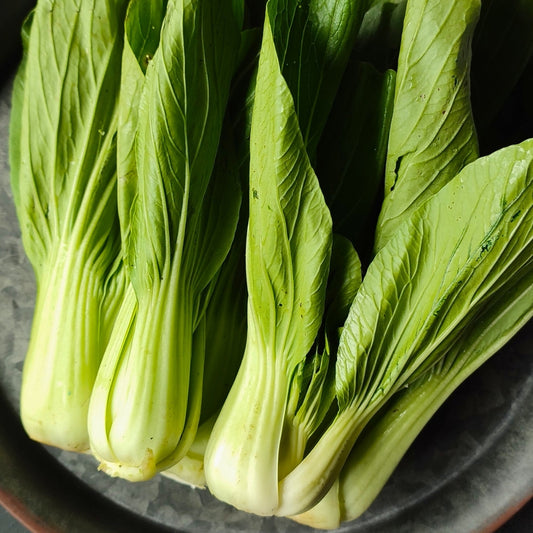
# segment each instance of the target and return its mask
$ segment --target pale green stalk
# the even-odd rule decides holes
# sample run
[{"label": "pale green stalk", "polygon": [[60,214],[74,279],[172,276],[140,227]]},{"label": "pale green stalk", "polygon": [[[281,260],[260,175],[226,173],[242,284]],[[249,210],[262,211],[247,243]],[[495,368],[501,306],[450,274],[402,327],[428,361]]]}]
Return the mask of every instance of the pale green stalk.
[{"label": "pale green stalk", "polygon": [[[277,477],[279,446],[283,426],[290,376],[294,368],[310,348],[320,324],[331,236],[328,211],[319,192],[317,181],[308,161],[289,90],[281,74],[269,22],[267,17],[256,85],[250,145],[250,211],[246,264],[249,296],[248,311],[248,338],[242,365],[215,425],[206,452],[205,461],[206,477],[209,488],[218,497],[240,508],[262,514],[272,514],[277,505]],[[300,217],[298,207],[315,214],[313,224]],[[309,244],[298,249],[300,240]]]}]

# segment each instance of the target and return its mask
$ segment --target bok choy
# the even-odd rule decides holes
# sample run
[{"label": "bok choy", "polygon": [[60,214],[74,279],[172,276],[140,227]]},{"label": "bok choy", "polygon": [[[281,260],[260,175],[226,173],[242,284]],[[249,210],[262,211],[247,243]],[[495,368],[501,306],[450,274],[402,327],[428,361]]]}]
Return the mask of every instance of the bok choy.
[{"label": "bok choy", "polygon": [[122,31],[126,0],[106,0],[77,2],[59,1],[40,1],[26,22],[27,40],[24,62],[14,88],[10,143],[11,180],[24,246],[35,272],[37,293],[30,343],[24,365],[21,395],[21,416],[25,429],[32,438],[55,446],[78,451],[88,451],[87,412],[94,381],[109,335],[116,306],[120,303],[123,282],[119,273],[121,259],[116,194],[116,139],[120,65],[122,50]]},{"label": "bok choy", "polygon": [[[91,449],[108,473],[132,479],[146,479],[185,455],[194,438],[200,415],[205,345],[205,327],[204,310],[211,283],[230,248],[238,218],[239,196],[224,185],[231,176],[223,165],[214,165],[239,41],[240,23],[238,5],[220,1],[183,2],[169,0],[161,26],[160,41],[146,69],[139,100],[134,134],[135,168],[127,177],[125,192],[132,201],[121,221],[126,233],[123,245],[126,268],[137,302],[135,317],[119,349],[106,352],[91,400],[90,417]],[[131,15],[139,18],[144,11],[141,7]],[[133,72],[135,84],[142,76]]]},{"label": "bok choy", "polygon": [[391,125],[385,174],[384,197],[376,233],[376,248],[379,249],[394,232],[403,218],[452,178],[468,163],[478,157],[477,138],[470,104],[470,78],[471,44],[480,9],[480,0],[473,0],[438,2],[422,0],[410,0],[407,5],[398,62],[394,108]]},{"label": "bok choy", "polygon": [[[454,390],[533,317],[533,108],[528,100],[533,78],[533,41],[527,25],[533,13],[523,0],[486,0],[106,0],[40,1],[23,26],[24,57],[14,83],[10,139],[11,184],[24,246],[36,274],[37,294],[33,326],[22,379],[21,418],[30,437],[65,449],[92,453],[104,473],[137,482],[162,473],[181,482],[209,489],[216,498],[254,514],[282,516],[319,528],[332,529],[361,515],[370,506],[417,435]],[[499,128],[513,109],[525,116],[520,129]],[[504,35],[517,35],[511,42],[490,38],[505,17]],[[482,89],[500,74],[492,95]],[[522,15],[505,16],[515,6]]]},{"label": "bok choy", "polygon": [[[325,494],[319,488],[330,488],[343,471],[349,477],[352,467],[355,478],[360,467],[352,466],[348,457],[356,464],[359,450],[357,438],[374,415],[379,422],[379,411],[394,394],[409,386],[400,398],[414,398],[402,405],[402,409],[415,412],[415,423],[422,424],[426,398],[418,396],[418,391],[427,389],[428,409],[436,408],[435,403],[472,371],[526,321],[533,312],[528,286],[531,282],[533,249],[532,191],[533,187],[533,140],[518,146],[511,146],[471,163],[455,178],[409,217],[372,262],[357,294],[342,332],[338,354],[336,388],[339,410],[338,416],[300,465],[280,482],[280,489],[287,492],[285,508],[289,514],[299,514],[306,490],[312,506]],[[398,405],[393,404],[386,423],[379,425],[382,431],[391,430],[383,438],[409,439],[409,426],[398,419],[396,433],[391,420],[396,418]],[[375,470],[367,463],[368,498],[381,476],[390,474],[382,455]],[[392,452],[392,458],[399,458],[401,448],[399,444]],[[501,328],[499,335],[494,332],[495,320]],[[360,445],[363,451],[369,446],[363,440]],[[329,484],[323,479],[331,471]],[[348,480],[345,485],[348,494],[351,489]],[[365,504],[355,501],[355,509]],[[364,480],[357,487],[364,490]]]},{"label": "bok choy", "polygon": [[[292,28],[302,24],[311,43],[326,51],[337,35],[327,33],[331,19],[343,13],[348,36],[355,26],[358,10],[348,8],[348,3],[333,2],[325,13],[321,2],[309,2],[304,10],[295,2],[270,1],[267,6],[254,98],[250,143],[249,218],[246,254],[246,270],[248,289],[248,334],[243,363],[215,425],[206,450],[205,467],[207,484],[214,494],[238,507],[262,514],[272,514],[278,506],[278,472],[289,471],[304,449],[297,441],[306,438],[305,433],[296,438],[294,445],[283,446],[299,428],[290,423],[291,413],[286,411],[294,372],[301,366],[314,343],[322,321],[332,244],[331,219],[308,155],[307,146],[312,140],[300,126],[297,104],[317,108],[316,99],[321,92],[325,99],[332,86],[324,80],[322,86],[295,86],[303,91],[315,88],[317,96],[309,98],[305,92],[295,99],[282,72],[286,60],[294,53]],[[303,62],[294,66],[289,59],[287,73],[297,72],[300,79],[310,76]],[[351,41],[340,31],[340,44],[345,43],[346,51],[341,63],[346,64]],[[319,115],[304,113],[303,118],[308,124]],[[331,59],[323,67],[335,65],[335,60]],[[330,57],[315,52],[312,57]]]}]

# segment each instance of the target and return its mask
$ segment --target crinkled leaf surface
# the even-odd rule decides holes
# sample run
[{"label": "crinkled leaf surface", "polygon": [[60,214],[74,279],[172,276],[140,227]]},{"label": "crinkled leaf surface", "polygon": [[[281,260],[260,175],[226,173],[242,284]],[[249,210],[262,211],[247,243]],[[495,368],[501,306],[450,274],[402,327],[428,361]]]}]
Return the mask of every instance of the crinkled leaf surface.
[{"label": "crinkled leaf surface", "polygon": [[262,51],[263,71],[258,75],[252,126],[250,180],[250,214],[247,251],[247,274],[251,317],[266,345],[273,349],[272,356],[284,356],[288,370],[306,353],[314,340],[321,318],[331,243],[331,221],[316,178],[308,159],[289,91],[279,69],[277,55],[266,30]]},{"label": "crinkled leaf surface", "polygon": [[[112,230],[116,225],[115,174],[116,96],[118,92],[122,38],[122,22],[126,1],[108,1],[101,2],[40,2],[33,14],[27,52],[23,66],[26,72],[24,83],[15,91],[14,111],[19,127],[12,133],[18,137],[11,141],[18,147],[12,150],[13,172],[13,185],[24,245],[38,277],[47,255],[59,240],[75,239],[86,252],[98,255],[108,239],[113,241]],[[22,85],[27,88],[21,96]]]},{"label": "crinkled leaf surface", "polygon": [[531,248],[532,231],[532,172],[533,144],[529,141],[507,148],[480,159],[469,165],[449,184],[410,217],[370,266],[344,328],[338,358],[338,392],[341,405],[355,402],[362,405],[369,404],[404,382],[428,357],[435,361],[443,351],[450,334],[455,335],[465,319],[482,306],[495,288],[526,260]]},{"label": "crinkled leaf surface", "polygon": [[33,11],[28,14],[21,28],[21,37],[23,49],[23,54],[22,59],[13,82],[13,86],[9,130],[9,153],[10,175],[10,183],[15,205],[20,205],[19,190],[19,182],[21,151],[20,152],[21,132],[20,130],[23,111],[24,94],[24,90],[26,74],[26,65],[27,51],[31,26],[33,15]]},{"label": "crinkled leaf surface", "polygon": [[129,4],[125,22],[125,39],[122,60],[122,66],[119,106],[119,120],[117,140],[118,205],[122,238],[124,243],[129,241],[130,211],[135,202],[136,188],[136,165],[135,146],[139,104],[143,88],[146,70],[158,47],[162,22],[165,15],[167,0],[156,0],[148,2],[141,0],[132,0]]},{"label": "crinkled leaf surface", "polygon": [[495,353],[530,320],[533,314],[533,270],[530,265],[527,273],[520,276],[516,283],[509,286],[473,321],[442,359],[418,379],[394,395],[369,422],[355,443],[342,469],[337,481],[323,499],[312,509],[294,518],[299,522],[312,526],[330,529],[338,528],[342,522],[354,520],[366,511],[380,492],[404,455],[422,429],[455,389],[482,364]]},{"label": "crinkled leaf surface", "polygon": [[477,140],[470,102],[470,80],[471,43],[480,8],[480,0],[455,0],[451,2],[413,0],[407,3],[397,74],[394,108],[390,130],[385,179],[384,199],[376,232],[376,249],[381,248],[403,219],[478,155]]},{"label": "crinkled leaf surface", "polygon": [[[132,265],[130,275],[138,293],[169,273],[173,261],[181,263],[187,223],[191,224],[198,217],[215,158],[238,42],[239,27],[231,9],[218,2],[170,2],[162,34],[166,36],[146,71],[147,78],[141,99],[136,147],[138,176],[136,200],[131,212],[131,233],[128,245],[128,264]],[[189,18],[193,12],[199,12],[199,23],[194,24]],[[209,268],[208,263],[197,267]]]},{"label": "crinkled leaf surface", "polygon": [[469,326],[440,361],[407,388],[401,390],[375,415],[354,446],[339,478],[340,521],[354,520],[368,508],[385,484],[408,448],[425,425],[456,388],[498,350],[530,320],[533,314],[533,269],[530,263],[516,283],[507,285],[498,297],[491,302]]}]

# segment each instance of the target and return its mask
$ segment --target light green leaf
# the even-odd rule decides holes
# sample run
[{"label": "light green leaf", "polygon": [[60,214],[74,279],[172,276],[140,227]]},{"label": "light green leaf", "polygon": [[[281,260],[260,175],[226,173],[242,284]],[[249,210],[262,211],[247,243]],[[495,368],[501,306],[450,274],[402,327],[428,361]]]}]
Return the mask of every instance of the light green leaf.
[{"label": "light green leaf", "polygon": [[135,146],[139,103],[143,88],[146,70],[158,47],[162,22],[165,15],[167,0],[156,0],[148,2],[141,0],[131,0],[128,9],[125,21],[125,40],[122,58],[122,66],[119,105],[119,117],[117,141],[118,205],[123,244],[129,241],[130,224],[130,210],[135,203],[136,187],[136,165]]},{"label": "light green leaf", "polygon": [[531,193],[533,142],[527,141],[522,145],[512,146],[480,159],[466,167],[449,185],[413,214],[371,265],[355,301],[344,329],[338,360],[338,389],[341,406],[354,401],[361,404],[371,403],[404,383],[429,356],[435,362],[466,320],[480,309],[503,280],[507,282],[525,260],[531,247],[532,227],[527,218],[532,208]]},{"label": "light green leaf", "polygon": [[14,79],[13,84],[10,119],[9,130],[9,153],[10,175],[10,183],[15,205],[20,205],[21,201],[19,194],[19,186],[21,158],[21,151],[20,147],[21,137],[21,125],[24,101],[24,92],[26,73],[27,52],[30,32],[33,15],[33,11],[31,11],[24,21],[21,30],[21,38],[23,49],[23,56]]},{"label": "light green leaf", "polygon": [[[165,20],[161,44],[147,71],[147,78],[142,97],[136,145],[138,178],[136,201],[131,213],[133,219],[128,255],[133,255],[130,275],[137,292],[168,276],[174,256],[180,262],[185,236],[185,223],[189,217],[197,220],[213,166],[238,43],[238,27],[231,10],[216,3],[204,2],[172,2]],[[198,13],[200,25],[186,19],[194,13]],[[182,18],[186,23],[182,31]]]},{"label": "light green leaf", "polygon": [[394,395],[370,421],[353,447],[336,482],[325,497],[314,508],[292,519],[312,526],[318,523],[326,529],[338,528],[342,522],[354,520],[366,511],[380,492],[410,446],[427,423],[456,388],[509,341],[533,316],[533,267],[521,268],[523,275],[518,275],[516,281],[506,286],[465,330],[441,360],[414,382]]},{"label": "light green leaf", "polygon": [[376,414],[376,420],[356,444],[340,476],[340,489],[341,507],[344,511],[341,520],[351,520],[361,515],[372,502],[387,480],[412,442],[425,425],[454,390],[473,372],[509,340],[533,316],[533,277],[530,272],[529,278],[517,286],[518,290],[505,291],[505,305],[495,313],[483,313],[476,324],[463,335],[435,371],[430,372],[428,376],[424,375],[399,394],[386,408],[385,412]]},{"label": "light green leaf", "polygon": [[398,392],[370,421],[354,445],[340,474],[324,498],[315,506],[302,514],[291,517],[295,521],[313,527],[328,529],[338,529],[341,524],[358,518],[368,509],[385,485],[407,450],[427,423],[458,386],[472,373],[493,355],[518,331],[527,324],[533,315],[533,276],[531,271],[528,278],[523,279],[510,291],[506,291],[499,306],[492,306],[488,313],[484,312],[474,324],[460,338],[458,342],[435,368],[422,376],[408,387]]},{"label": "light green leaf", "polygon": [[121,30],[125,1],[106,1],[95,7],[91,1],[80,6],[57,2],[41,1],[34,13],[26,65],[26,87],[32,87],[25,95],[21,126],[20,150],[27,155],[21,162],[18,187],[20,202],[17,208],[20,218],[31,219],[33,225],[22,224],[22,237],[30,259],[38,272],[46,254],[56,239],[83,239],[89,249],[105,241],[101,227],[94,223],[95,219],[112,228],[115,215],[114,187],[115,183],[114,149],[116,125],[116,98],[108,96],[117,94],[120,68]]},{"label": "light green leaf", "polygon": [[330,269],[327,281],[325,307],[321,326],[313,346],[305,359],[301,361],[293,375],[290,385],[286,416],[287,421],[283,431],[280,457],[279,476],[282,477],[287,474],[301,461],[310,442],[315,436],[319,427],[329,424],[336,414],[335,393],[335,360],[341,331],[352,303],[361,283],[361,265],[357,253],[349,240],[339,235],[333,235]]},{"label": "light green leaf", "polygon": [[480,0],[455,0],[449,3],[436,0],[410,0],[407,4],[397,74],[394,107],[390,131],[385,179],[384,199],[376,232],[375,248],[379,250],[388,240],[402,220],[451,179],[468,163],[478,156],[477,140],[470,103],[470,80],[471,43],[480,8]]}]

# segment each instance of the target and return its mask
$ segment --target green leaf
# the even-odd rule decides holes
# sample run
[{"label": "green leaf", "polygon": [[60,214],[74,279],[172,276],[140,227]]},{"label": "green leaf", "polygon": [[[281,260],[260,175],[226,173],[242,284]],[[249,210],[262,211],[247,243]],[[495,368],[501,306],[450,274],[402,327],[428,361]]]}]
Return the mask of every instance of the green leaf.
[{"label": "green leaf", "polygon": [[23,49],[23,56],[15,77],[13,83],[10,120],[9,129],[9,154],[10,176],[10,183],[15,205],[20,205],[21,201],[19,194],[19,182],[20,176],[21,154],[20,141],[21,143],[21,124],[23,112],[24,95],[26,72],[27,53],[30,32],[33,15],[33,11],[31,11],[24,21],[21,30],[21,38]]},{"label": "green leaf", "polygon": [[[96,7],[90,2],[81,7],[43,1],[34,12],[26,66],[26,87],[32,87],[25,94],[21,124],[20,150],[27,155],[21,162],[18,187],[20,202],[16,209],[25,220],[22,226],[22,237],[30,259],[38,272],[48,250],[56,239],[83,239],[88,249],[103,241],[101,227],[93,223],[96,218],[112,228],[115,215],[114,186],[115,182],[114,149],[116,125],[116,98],[108,96],[117,94],[120,68],[121,32],[124,2],[107,1]],[[31,121],[38,116],[38,127]],[[45,72],[47,76],[41,77],[39,72]],[[26,222],[31,218],[31,226]]]},{"label": "green leaf", "polygon": [[268,16],[272,22],[273,35],[282,73],[291,92],[304,141],[311,161],[315,158],[316,148],[356,38],[368,0],[271,0],[267,5]]},{"label": "green leaf", "polygon": [[[161,44],[147,71],[147,78],[140,104],[141,108],[136,144],[138,179],[136,201],[131,213],[134,217],[128,249],[133,265],[130,275],[137,292],[148,288],[160,278],[167,278],[174,256],[179,261],[185,238],[185,223],[188,217],[197,219],[213,166],[238,44],[237,26],[230,9],[204,2],[184,3],[183,10],[178,2],[173,4],[165,21]],[[201,24],[195,25],[186,18],[197,12]],[[182,17],[187,23],[181,31]]]},{"label": "green leaf", "polygon": [[118,204],[122,238],[123,243],[128,243],[130,231],[130,210],[135,203],[136,187],[136,171],[135,146],[139,104],[144,84],[146,70],[159,45],[161,28],[166,9],[167,0],[156,0],[149,2],[141,0],[131,0],[128,9],[125,22],[125,40],[122,58],[122,65],[119,107],[119,120],[117,142]]},{"label": "green leaf", "polygon": [[455,389],[514,336],[533,317],[533,271],[530,267],[528,273],[517,281],[512,287],[508,287],[463,333],[447,354],[431,369],[414,382],[394,395],[370,421],[354,445],[340,474],[328,493],[317,505],[306,512],[290,518],[296,521],[310,526],[332,529],[338,528],[342,523],[358,518],[368,509],[385,485],[407,450],[424,427]]},{"label": "green leaf", "polygon": [[330,269],[327,282],[324,313],[320,330],[310,351],[305,359],[300,362],[292,377],[286,411],[286,423],[283,430],[280,457],[279,476],[282,477],[290,472],[303,458],[306,450],[320,426],[329,424],[336,414],[335,395],[335,363],[340,333],[354,298],[361,283],[361,266],[358,255],[349,240],[339,235],[333,235]]},{"label": "green leaf", "polygon": [[369,64],[356,61],[352,59],[347,68],[318,148],[317,171],[325,197],[332,214],[334,230],[350,239],[354,244],[366,268],[372,256],[374,232],[383,196],[382,189],[389,130],[393,107],[395,72],[391,70],[381,73]]},{"label": "green leaf", "polygon": [[468,163],[478,156],[477,140],[470,103],[470,81],[471,43],[480,8],[480,0],[455,0],[451,2],[413,0],[407,3],[397,74],[394,107],[390,131],[385,179],[384,199],[376,232],[375,249],[380,249],[393,233],[401,221],[452,178]]},{"label": "green leaf", "polygon": [[525,275],[516,283],[507,285],[496,300],[475,319],[461,335],[442,360],[408,387],[397,393],[373,419],[353,448],[340,476],[339,494],[342,521],[353,520],[362,514],[376,497],[413,441],[425,425],[456,388],[493,355],[533,317],[533,270],[530,264]]},{"label": "green leaf", "polygon": [[472,314],[480,309],[500,281],[515,272],[531,247],[531,223],[526,219],[532,208],[530,195],[532,174],[531,163],[533,142],[527,141],[521,145],[509,147],[470,164],[447,186],[411,216],[371,265],[355,301],[344,329],[339,352],[338,390],[341,407],[355,401],[360,404],[371,403],[406,382],[407,378],[429,357],[435,362],[451,338]]}]

